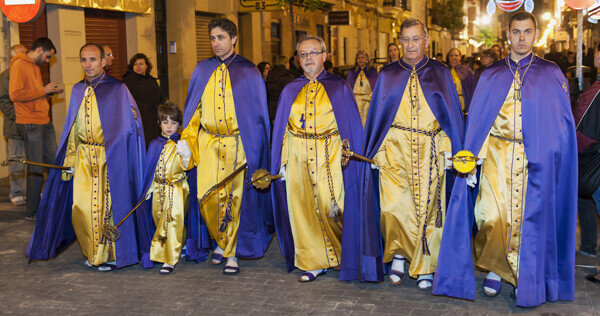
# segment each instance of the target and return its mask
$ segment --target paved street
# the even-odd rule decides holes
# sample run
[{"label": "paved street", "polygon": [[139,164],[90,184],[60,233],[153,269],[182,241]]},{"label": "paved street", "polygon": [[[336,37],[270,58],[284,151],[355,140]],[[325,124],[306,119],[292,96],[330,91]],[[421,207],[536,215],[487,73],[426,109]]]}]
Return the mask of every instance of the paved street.
[{"label": "paved street", "polygon": [[[85,269],[82,264],[84,260],[77,245],[72,246],[55,260],[27,264],[25,251],[34,223],[23,219],[24,208],[15,208],[7,201],[7,180],[0,180],[0,313],[27,314],[146,314],[158,314],[171,315],[207,313],[216,314],[283,314],[296,313],[327,314],[401,314],[405,315],[508,314],[530,313],[552,315],[600,315],[600,287],[583,280],[588,271],[576,269],[576,297],[574,302],[560,302],[548,303],[533,309],[517,308],[509,296],[510,287],[505,284],[499,297],[490,300],[479,293],[475,302],[432,296],[429,291],[423,292],[416,290],[416,280],[407,280],[401,287],[392,287],[387,281],[379,284],[344,283],[338,280],[339,272],[331,271],[314,282],[307,284],[296,282],[300,272],[286,273],[278,245],[275,240],[262,260],[241,261],[242,274],[234,277],[223,277],[220,267],[214,267],[206,262],[200,263],[180,262],[172,275],[165,276],[158,274],[158,267],[148,271],[135,266],[108,273]],[[478,272],[477,279],[480,289],[484,275]]]}]

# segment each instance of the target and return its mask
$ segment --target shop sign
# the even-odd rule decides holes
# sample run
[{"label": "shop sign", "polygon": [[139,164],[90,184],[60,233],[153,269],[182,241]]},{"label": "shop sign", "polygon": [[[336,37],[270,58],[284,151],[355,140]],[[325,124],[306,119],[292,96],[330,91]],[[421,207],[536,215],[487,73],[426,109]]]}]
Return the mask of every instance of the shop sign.
[{"label": "shop sign", "polygon": [[239,11],[242,12],[263,11],[276,10],[281,10],[282,8],[280,4],[279,5],[279,0],[239,0]]}]

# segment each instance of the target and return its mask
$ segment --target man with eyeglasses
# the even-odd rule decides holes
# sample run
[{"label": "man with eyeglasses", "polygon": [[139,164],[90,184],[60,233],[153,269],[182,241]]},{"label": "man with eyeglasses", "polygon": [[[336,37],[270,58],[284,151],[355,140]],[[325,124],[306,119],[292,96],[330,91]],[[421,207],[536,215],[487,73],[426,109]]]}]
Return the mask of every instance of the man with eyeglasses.
[{"label": "man with eyeglasses", "polygon": [[[269,169],[269,144],[270,126],[264,80],[254,64],[235,52],[238,32],[237,26],[227,18],[215,18],[208,24],[208,34],[215,56],[199,62],[192,75],[185,104],[183,131],[177,150],[184,158],[184,168],[189,169],[188,180],[190,187],[186,254],[188,260],[203,261],[212,249],[210,261],[214,266],[225,263],[223,275],[237,275],[240,271],[237,258],[254,259],[262,257],[272,237],[273,229],[270,193],[246,185],[256,169]],[[209,189],[226,178],[239,168],[243,169],[211,193]]]},{"label": "man with eyeglasses", "polygon": [[463,128],[462,108],[450,72],[445,65],[424,55],[430,40],[425,26],[420,20],[410,18],[402,22],[400,36],[403,52],[401,59],[382,68],[374,90],[365,129],[365,152],[367,157],[374,160],[374,164],[364,170],[364,186],[362,194],[365,199],[365,213],[377,220],[366,225],[380,225],[384,248],[379,252],[389,272],[391,285],[399,285],[406,278],[405,262],[411,263],[407,274],[416,279],[418,288],[422,290],[431,288],[436,267],[446,211],[447,191],[453,182],[452,170],[448,170],[448,158],[461,147]]},{"label": "man with eyeglasses", "polygon": [[102,47],[105,53],[106,66],[104,67],[104,71],[107,75],[111,76],[113,71],[112,69],[112,65],[115,58],[114,57],[112,50],[108,45],[105,45]]},{"label": "man with eyeglasses", "polygon": [[[549,301],[574,299],[574,271],[578,174],[576,133],[566,80],[559,67],[554,63],[536,56],[531,50],[540,36],[535,17],[528,12],[518,12],[509,19],[509,28],[506,32],[511,48],[509,56],[494,63],[483,71],[473,96],[462,155],[473,157],[481,166],[470,172],[468,176],[457,178],[450,201],[434,288],[434,294],[475,300],[476,285],[473,267],[488,273],[483,282],[483,293],[487,296],[496,296],[501,292],[502,280],[513,286],[512,295],[518,306],[531,307]],[[473,206],[473,192],[478,192]],[[471,236],[474,250],[472,259]],[[473,222],[477,232],[473,235]]]},{"label": "man with eyeglasses", "polygon": [[[50,39],[46,37],[42,37],[35,40],[30,51],[26,53],[21,53],[12,58],[10,69],[9,96],[14,105],[16,118],[15,122],[19,133],[24,140],[27,159],[35,162],[52,163],[55,157],[57,149],[56,138],[53,124],[50,119],[50,106],[47,98],[63,91],[56,82],[51,82],[44,86],[42,80],[40,65],[47,63],[56,52],[56,48]],[[44,176],[44,171],[43,167],[29,165],[27,169],[27,175],[26,194],[27,202],[26,219],[36,220]]]},{"label": "man with eyeglasses", "polygon": [[299,277],[299,282],[311,282],[331,268],[340,269],[340,280],[350,281],[359,278],[359,241],[360,231],[359,162],[351,160],[346,166],[342,166],[342,148],[345,141],[355,153],[361,153],[362,125],[352,90],[343,79],[324,70],[324,64],[327,56],[325,43],[321,38],[310,36],[297,42],[297,51],[304,74],[287,85],[280,96],[274,127],[271,160],[271,173],[284,176],[272,183],[274,213],[278,239],[289,272],[297,268],[305,272]]}]

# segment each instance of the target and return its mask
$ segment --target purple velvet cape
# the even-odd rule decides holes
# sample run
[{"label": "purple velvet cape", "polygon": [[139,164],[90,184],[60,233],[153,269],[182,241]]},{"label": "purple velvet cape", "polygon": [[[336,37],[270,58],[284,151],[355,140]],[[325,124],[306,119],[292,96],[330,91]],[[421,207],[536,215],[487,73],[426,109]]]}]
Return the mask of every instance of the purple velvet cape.
[{"label": "purple velvet cape", "polygon": [[473,94],[476,84],[473,73],[467,65],[460,64],[454,67],[460,79],[463,94],[463,98],[465,103],[465,111],[468,112]]},{"label": "purple velvet cape", "polygon": [[[234,54],[223,62],[231,62],[228,66],[236,114],[240,135],[248,166],[244,182],[251,182],[251,178],[254,171],[259,168],[269,169],[269,144],[270,126],[267,106],[266,91],[264,80],[253,63],[239,55]],[[236,257],[250,259],[262,257],[270,242],[274,230],[270,196],[269,192],[256,189],[252,186],[244,186],[241,209],[241,215],[237,241]],[[188,181],[190,188],[187,222],[188,232],[186,244],[186,251],[187,259],[200,261],[215,245],[210,238],[207,228],[200,215],[197,196],[197,168],[194,167],[188,175]],[[189,124],[204,92],[207,83],[213,72],[219,67],[221,62],[215,56],[198,63],[192,75],[187,94],[184,112],[184,128]]]},{"label": "purple velvet cape", "polygon": [[[364,69],[363,67],[362,71],[363,70],[369,82],[371,89],[374,89],[375,86],[377,81],[378,75],[378,71],[374,68],[370,68]],[[360,73],[361,69],[361,68],[357,67],[358,68],[349,70],[346,79],[352,90],[353,89],[359,73]]]},{"label": "purple velvet cape", "polygon": [[[399,64],[409,69],[413,69],[401,59],[383,67],[380,72],[378,81],[375,87],[366,123],[364,141],[365,155],[369,158],[373,158],[381,146],[394,120],[411,73]],[[416,65],[417,73],[422,90],[428,105],[442,129],[451,140],[453,154],[461,148],[463,132],[463,119],[461,105],[449,70],[444,64],[426,57]],[[362,170],[361,195],[364,199],[364,207],[367,220],[364,225],[370,230],[378,233],[366,236],[363,240],[364,251],[361,255],[363,259],[377,262],[377,269],[362,272],[366,281],[382,281],[384,272],[382,261],[383,244],[380,228],[379,173],[365,163]],[[446,172],[446,192],[453,185],[453,172]]]},{"label": "purple velvet cape", "polygon": [[[112,202],[113,220],[115,226],[133,208],[141,192],[145,151],[144,135],[139,111],[135,102],[125,85],[121,81],[106,75],[95,89],[96,98],[105,141],[108,180]],[[71,220],[73,197],[73,181],[61,181],[61,170],[51,169],[48,176],[39,207],[36,225],[27,252],[30,262],[34,260],[45,260],[55,257],[76,240]],[[120,237],[115,243],[116,253],[116,263],[119,268],[137,263],[143,256],[147,257],[147,253],[143,254],[143,249],[149,249],[150,228],[147,224],[151,221],[144,214],[135,212],[119,227]],[[72,88],[70,103],[55,162],[56,165],[63,165],[69,136],[84,96],[86,85],[81,81]]]},{"label": "purple velvet cape", "polygon": [[[547,301],[574,300],[574,263],[578,173],[575,129],[565,77],[554,63],[536,57],[523,79],[522,96],[522,115],[523,137],[529,172],[525,205],[522,217],[522,231],[518,283],[517,305],[525,307],[537,306]],[[471,199],[465,178],[461,177],[456,179],[448,209],[432,294],[475,300],[476,288],[471,248],[471,234],[474,221],[473,208],[467,201]],[[506,58],[493,64],[483,72],[475,92],[467,124],[464,149],[478,154],[503,104],[512,84],[513,76],[506,63]],[[521,61],[523,72],[533,55],[529,55]],[[511,66],[516,67],[514,61],[510,60]]]},{"label": "purple velvet cape", "polygon": [[[341,251],[341,261],[340,280],[349,281],[359,279],[359,267],[362,263],[359,259],[359,237],[366,232],[361,228],[362,216],[360,207],[359,184],[359,170],[360,162],[351,159],[348,164],[342,168],[345,194],[343,216],[343,229]],[[322,71],[317,79],[324,87],[332,106],[338,129],[341,139],[348,139],[350,143],[350,149],[357,153],[362,154],[361,146],[362,138],[362,127],[355,99],[351,88],[343,79],[326,71]],[[282,92],[279,100],[273,133],[273,140],[271,156],[271,174],[278,174],[280,169],[283,138],[285,133],[293,103],[300,91],[310,81],[303,75],[287,85]],[[287,271],[291,272],[295,269],[294,262],[295,250],[293,238],[289,220],[285,183],[278,178],[271,185],[275,223],[278,239],[282,253],[285,258]]]}]

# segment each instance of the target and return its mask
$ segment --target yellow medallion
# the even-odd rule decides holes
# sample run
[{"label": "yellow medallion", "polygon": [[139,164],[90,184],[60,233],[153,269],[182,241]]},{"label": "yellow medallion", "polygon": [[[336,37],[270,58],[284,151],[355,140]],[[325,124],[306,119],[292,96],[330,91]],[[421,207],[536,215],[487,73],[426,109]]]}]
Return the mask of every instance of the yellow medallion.
[{"label": "yellow medallion", "polygon": [[466,150],[463,150],[458,152],[455,156],[451,158],[453,165],[454,169],[461,173],[465,173],[465,174],[470,172],[474,169],[476,165],[477,159],[471,152]]}]

